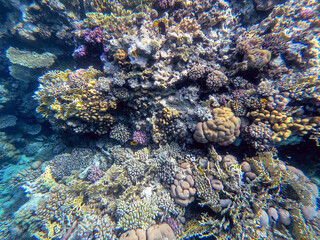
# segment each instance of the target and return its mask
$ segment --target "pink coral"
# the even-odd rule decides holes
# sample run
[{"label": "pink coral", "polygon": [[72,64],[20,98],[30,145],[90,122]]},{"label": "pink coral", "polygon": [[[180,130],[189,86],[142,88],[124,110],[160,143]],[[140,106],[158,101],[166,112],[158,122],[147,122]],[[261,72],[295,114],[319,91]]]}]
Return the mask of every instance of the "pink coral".
[{"label": "pink coral", "polygon": [[148,144],[149,140],[149,138],[146,132],[144,131],[134,131],[133,136],[133,140],[138,142],[139,144],[144,145],[144,146]]},{"label": "pink coral", "polygon": [[299,13],[299,17],[306,20],[312,17],[313,17],[314,13],[314,11],[310,8],[302,8]]},{"label": "pink coral", "polygon": [[100,179],[103,175],[103,173],[101,169],[98,167],[100,166],[92,165],[88,171],[88,174],[87,179],[93,183]]},{"label": "pink coral", "polygon": [[78,58],[83,57],[87,54],[87,47],[83,45],[81,45],[76,49],[75,49],[72,55],[74,58]]},{"label": "pink coral", "polygon": [[103,37],[103,31],[98,27],[94,28],[96,29],[91,30],[89,29],[85,30],[84,34],[85,38],[85,41],[88,43],[94,44],[98,44],[102,43]]}]

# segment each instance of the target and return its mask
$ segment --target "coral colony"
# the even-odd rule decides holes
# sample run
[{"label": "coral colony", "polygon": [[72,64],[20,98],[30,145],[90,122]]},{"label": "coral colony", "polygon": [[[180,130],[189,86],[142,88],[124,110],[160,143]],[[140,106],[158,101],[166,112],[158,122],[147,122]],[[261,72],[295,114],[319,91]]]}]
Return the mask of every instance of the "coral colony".
[{"label": "coral colony", "polygon": [[320,181],[320,4],[314,0],[249,0],[245,1],[203,0],[90,0],[0,1],[6,13],[1,22],[2,56],[0,83],[0,238],[6,240],[18,239],[109,240],[244,239],[282,239],[313,240],[320,239],[319,185]]}]

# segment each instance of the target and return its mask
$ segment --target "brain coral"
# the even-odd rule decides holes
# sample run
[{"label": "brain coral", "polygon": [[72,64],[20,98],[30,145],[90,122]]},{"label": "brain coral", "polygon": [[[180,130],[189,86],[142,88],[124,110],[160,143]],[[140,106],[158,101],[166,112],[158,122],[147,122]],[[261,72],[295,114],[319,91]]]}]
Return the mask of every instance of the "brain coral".
[{"label": "brain coral", "polygon": [[204,122],[199,122],[196,126],[196,130],[193,136],[196,141],[200,143],[206,143],[211,142],[216,143],[222,146],[225,146],[233,143],[240,133],[240,118],[236,117],[233,113],[230,108],[222,107],[224,108],[216,108],[212,110],[213,120],[209,120]]}]

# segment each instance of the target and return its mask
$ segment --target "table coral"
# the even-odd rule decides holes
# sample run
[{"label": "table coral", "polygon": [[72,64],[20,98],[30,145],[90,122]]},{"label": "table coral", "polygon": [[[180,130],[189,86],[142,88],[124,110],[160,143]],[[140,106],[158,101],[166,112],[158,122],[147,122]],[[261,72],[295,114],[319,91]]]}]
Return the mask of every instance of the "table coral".
[{"label": "table coral", "polygon": [[9,47],[6,51],[6,56],[10,61],[12,64],[16,64],[29,68],[33,69],[34,68],[41,68],[50,67],[55,61],[57,57],[53,54],[48,52],[41,54],[34,52],[27,51],[12,47]]},{"label": "table coral", "polygon": [[230,108],[223,107],[225,108],[216,108],[212,110],[213,120],[209,120],[205,122],[199,122],[196,127],[196,130],[193,135],[194,139],[198,142],[203,143],[213,142],[223,146],[229,145],[235,141],[236,137],[238,137],[240,133],[240,119],[234,116],[234,115]]}]

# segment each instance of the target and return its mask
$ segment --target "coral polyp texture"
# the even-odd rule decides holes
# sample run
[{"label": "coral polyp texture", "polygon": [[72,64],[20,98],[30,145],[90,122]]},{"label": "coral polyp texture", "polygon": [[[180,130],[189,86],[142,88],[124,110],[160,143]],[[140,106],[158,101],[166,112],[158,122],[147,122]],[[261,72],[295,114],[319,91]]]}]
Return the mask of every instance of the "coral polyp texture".
[{"label": "coral polyp texture", "polygon": [[230,108],[216,108],[212,110],[213,120],[209,120],[204,122],[201,122],[197,124],[195,133],[192,135],[197,142],[204,143],[212,142],[224,146],[228,145],[234,142],[240,133],[240,125],[241,121],[238,117],[234,116],[234,115]]},{"label": "coral polyp texture", "polygon": [[112,124],[113,122],[113,117],[109,112],[113,109],[117,109],[117,99],[104,85],[103,89],[99,84],[109,84],[105,82],[100,82],[102,75],[103,76],[102,72],[91,67],[87,69],[80,69],[73,71],[68,70],[64,71],[51,71],[47,73],[39,78],[40,84],[39,89],[35,94],[35,98],[39,103],[39,107],[37,108],[37,112],[48,118],[57,128],[64,129],[70,129],[78,133],[93,132],[99,134],[105,133]]},{"label": "coral polyp texture", "polygon": [[177,239],[250,240],[315,240],[320,239],[319,185],[320,181],[320,6],[317,0],[196,0],[27,0],[0,0],[2,14],[0,26],[1,49],[0,64],[0,239],[80,240],[173,240]]}]

